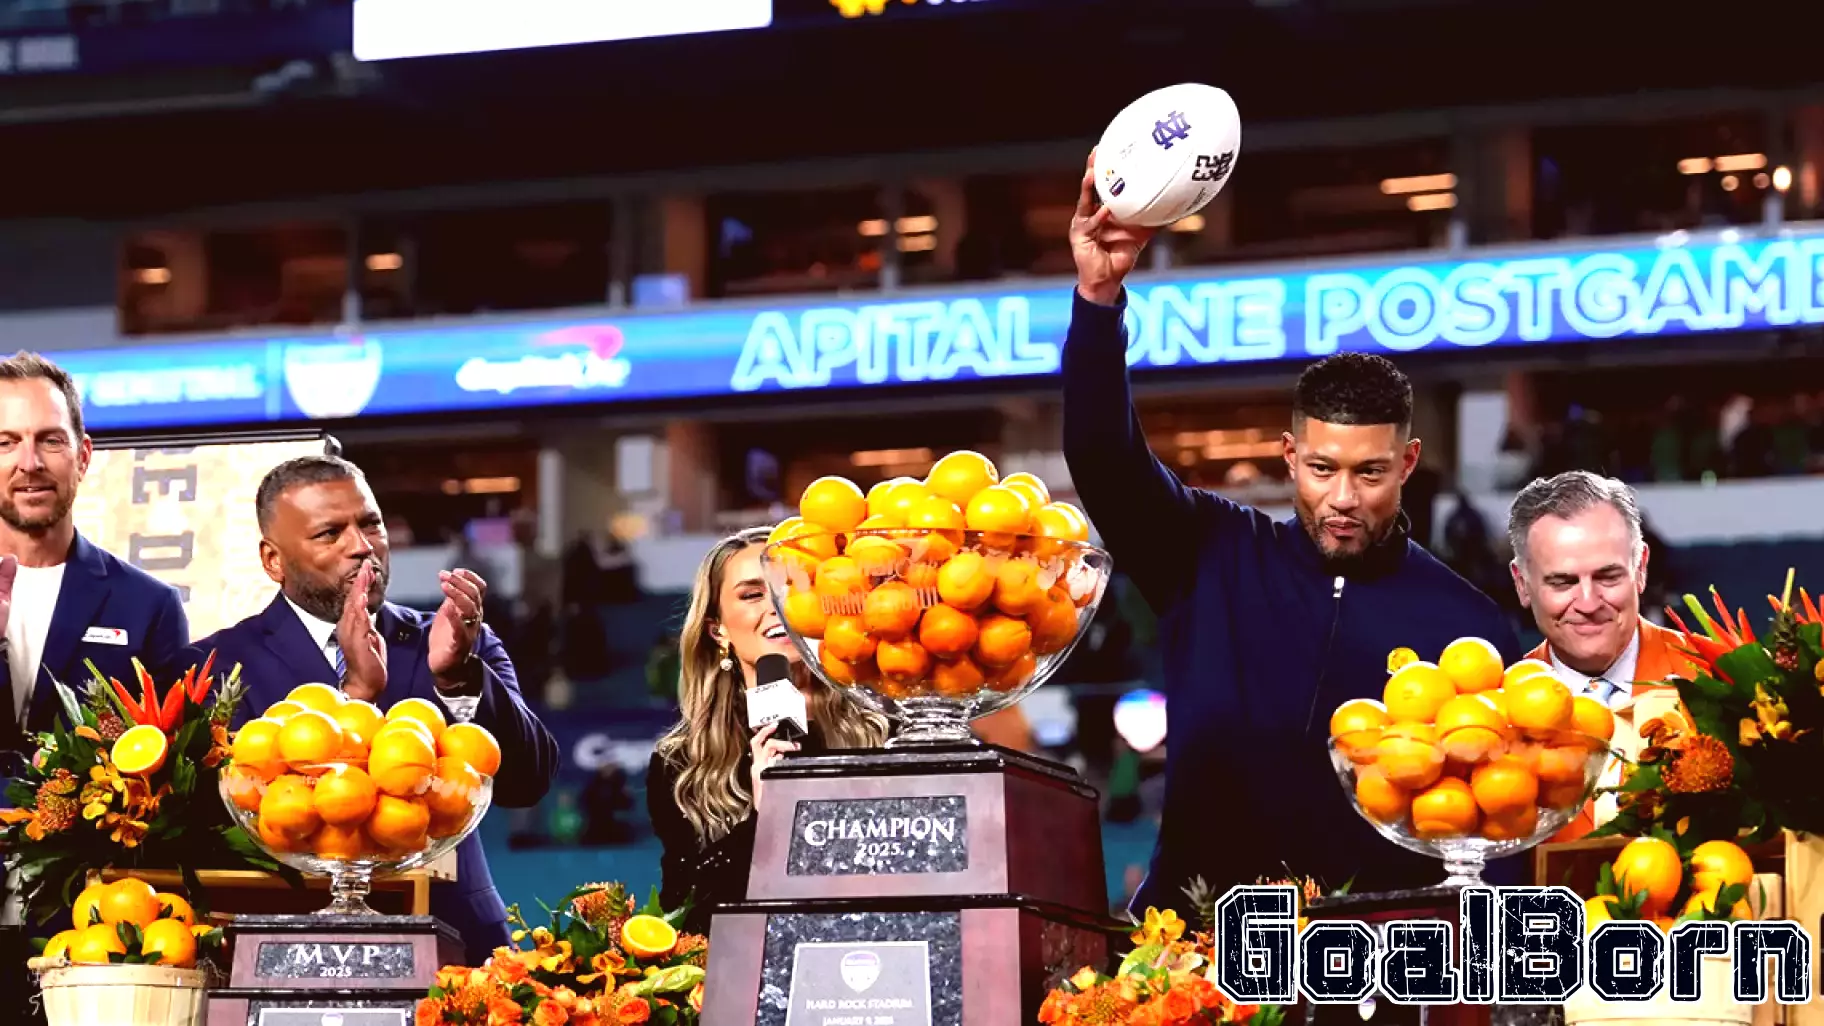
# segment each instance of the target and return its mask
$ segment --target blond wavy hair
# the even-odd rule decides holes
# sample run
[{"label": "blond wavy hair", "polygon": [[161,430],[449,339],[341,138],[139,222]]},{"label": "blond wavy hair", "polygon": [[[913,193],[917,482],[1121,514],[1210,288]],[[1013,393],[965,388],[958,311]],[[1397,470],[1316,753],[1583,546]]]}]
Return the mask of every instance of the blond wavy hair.
[{"label": "blond wavy hair", "polygon": [[[740,768],[751,738],[739,698],[745,687],[742,668],[721,669],[723,654],[711,631],[719,619],[718,603],[728,562],[737,553],[765,544],[771,528],[761,527],[741,531],[718,542],[704,558],[694,579],[689,605],[679,638],[680,660],[679,699],[682,717],[656,744],[657,753],[677,772],[673,798],[704,845],[721,839],[748,816],[753,806],[749,781]],[[879,747],[888,735],[888,721],[845,691],[826,685],[800,663],[793,666],[794,679],[805,693],[809,715],[829,748]]]}]

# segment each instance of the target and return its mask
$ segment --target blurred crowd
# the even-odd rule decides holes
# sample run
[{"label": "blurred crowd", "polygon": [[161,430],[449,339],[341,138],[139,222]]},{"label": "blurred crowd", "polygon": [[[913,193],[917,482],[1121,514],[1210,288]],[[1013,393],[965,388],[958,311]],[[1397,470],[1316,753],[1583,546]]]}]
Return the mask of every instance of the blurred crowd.
[{"label": "blurred crowd", "polygon": [[1561,418],[1547,422],[1531,439],[1511,431],[1504,448],[1526,456],[1524,478],[1578,468],[1599,468],[1630,483],[1701,481],[1723,478],[1763,478],[1824,472],[1824,393],[1813,391],[1774,391],[1753,395],[1739,393],[1711,400],[1673,393],[1657,408],[1642,409],[1617,403],[1609,409],[1582,403],[1569,404]]}]

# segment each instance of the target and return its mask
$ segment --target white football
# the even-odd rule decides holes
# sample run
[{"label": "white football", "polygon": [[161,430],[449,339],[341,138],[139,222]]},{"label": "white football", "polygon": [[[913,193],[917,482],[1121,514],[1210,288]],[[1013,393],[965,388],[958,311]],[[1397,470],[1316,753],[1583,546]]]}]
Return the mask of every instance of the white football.
[{"label": "white football", "polygon": [[1114,220],[1130,225],[1155,227],[1168,225],[1196,213],[1218,194],[1231,175],[1239,153],[1241,129],[1237,106],[1223,89],[1196,83],[1185,83],[1158,89],[1136,100],[1115,117],[1102,135],[1094,160],[1095,183],[1102,203],[1112,209]]}]

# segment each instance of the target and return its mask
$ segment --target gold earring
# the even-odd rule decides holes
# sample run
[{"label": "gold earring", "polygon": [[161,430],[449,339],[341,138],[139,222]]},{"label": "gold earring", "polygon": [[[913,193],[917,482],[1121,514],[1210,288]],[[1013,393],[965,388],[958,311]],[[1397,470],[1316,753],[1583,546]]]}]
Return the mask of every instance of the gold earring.
[{"label": "gold earring", "polygon": [[724,644],[721,647],[721,652],[720,669],[724,672],[728,672],[732,671],[734,667],[734,663],[731,657],[731,651],[728,645]]}]

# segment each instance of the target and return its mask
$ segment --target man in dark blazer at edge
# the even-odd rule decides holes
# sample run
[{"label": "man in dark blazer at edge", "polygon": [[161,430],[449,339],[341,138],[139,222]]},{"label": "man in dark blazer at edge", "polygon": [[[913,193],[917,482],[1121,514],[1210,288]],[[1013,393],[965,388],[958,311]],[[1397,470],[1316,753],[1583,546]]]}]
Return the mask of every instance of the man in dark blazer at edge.
[{"label": "man in dark blazer at edge", "polygon": [[63,713],[53,682],[67,684],[81,697],[92,675],[86,663],[91,661],[106,677],[133,682],[135,657],[165,686],[191,667],[187,619],[178,590],[92,544],[75,529],[72,510],[93,454],[77,389],[69,373],[35,353],[21,352],[0,361],[0,640],[0,770],[0,778],[14,775],[31,750],[30,735],[51,730]]},{"label": "man in dark blazer at edge", "polygon": [[[1410,434],[1412,391],[1403,375],[1383,358],[1348,352],[1313,364],[1300,379],[1282,446],[1296,492],[1296,515],[1281,522],[1205,490],[1187,487],[1152,453],[1134,408],[1127,379],[1124,280],[1153,231],[1119,225],[1096,202],[1094,174],[1086,171],[1069,235],[1079,278],[1062,363],[1065,454],[1074,485],[1118,570],[1126,574],[1158,615],[1170,723],[1163,814],[1150,870],[1129,908],[1184,908],[1186,883],[1198,875],[1217,890],[1291,874],[1316,877],[1329,890],[1352,881],[1355,893],[1434,884],[1444,879],[1441,863],[1401,849],[1377,835],[1353,809],[1334,773],[1326,747],[1330,714],[1347,698],[1382,696],[1388,652],[1404,645],[1433,660],[1452,639],[1471,635],[1491,641],[1509,665],[1521,655],[1511,628],[1493,602],[1422,550],[1400,508],[1400,488],[1418,463],[1420,442]],[[1513,859],[1492,865],[1488,882],[1512,882]]]},{"label": "man in dark blazer at edge", "polygon": [[[360,469],[334,456],[305,456],[280,464],[263,479],[256,497],[262,567],[281,589],[266,609],[195,644],[198,655],[214,650],[218,668],[239,665],[248,693],[236,715],[236,727],[305,682],[339,683],[347,696],[373,702],[384,711],[405,698],[424,698],[441,707],[451,722],[464,718],[490,730],[502,746],[502,766],[494,782],[493,805],[512,808],[533,806],[545,795],[559,765],[556,741],[523,701],[512,662],[496,634],[480,621],[486,582],[462,568],[440,574],[444,601],[430,616],[383,600],[389,575],[389,543],[379,508]],[[493,883],[478,834],[470,834],[457,849],[457,881],[432,883],[431,911],[461,934],[470,965],[478,965],[509,939],[505,906]],[[472,706],[472,718],[454,715]]]}]

